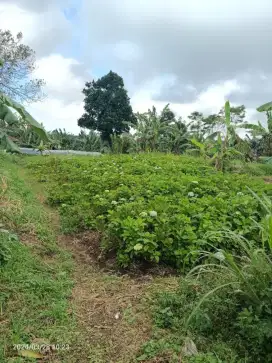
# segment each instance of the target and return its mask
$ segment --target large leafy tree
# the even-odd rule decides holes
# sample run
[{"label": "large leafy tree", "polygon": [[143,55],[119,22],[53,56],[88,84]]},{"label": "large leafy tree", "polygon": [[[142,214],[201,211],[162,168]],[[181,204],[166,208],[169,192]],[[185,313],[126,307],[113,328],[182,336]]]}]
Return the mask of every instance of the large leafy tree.
[{"label": "large leafy tree", "polygon": [[32,74],[35,69],[35,53],[29,46],[22,44],[22,33],[18,33],[15,38],[10,31],[6,30],[5,31],[0,29],[0,58],[3,62],[3,66],[0,69],[0,92],[10,97],[15,101],[35,102],[43,98],[42,87],[44,85],[44,81],[40,79],[32,79]]},{"label": "large leafy tree", "polygon": [[111,144],[111,135],[118,135],[129,131],[130,124],[136,124],[136,119],[133,113],[129,98],[126,91],[122,77],[111,71],[108,74],[96,81],[87,82],[83,90],[85,106],[84,104],[85,113],[78,121],[78,125],[81,127],[100,131],[102,140]]}]

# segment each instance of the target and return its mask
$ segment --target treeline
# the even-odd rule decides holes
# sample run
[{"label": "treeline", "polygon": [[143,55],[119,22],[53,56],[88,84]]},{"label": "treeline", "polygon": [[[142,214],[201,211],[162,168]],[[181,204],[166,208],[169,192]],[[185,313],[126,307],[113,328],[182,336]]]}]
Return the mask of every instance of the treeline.
[{"label": "treeline", "polygon": [[[245,106],[228,107],[227,114],[225,106],[216,114],[206,116],[196,110],[185,119],[176,116],[167,104],[160,113],[153,107],[144,113],[134,113],[122,77],[111,71],[100,79],[87,82],[83,90],[84,98],[84,113],[77,122],[81,129],[79,135],[74,135],[63,129],[58,129],[48,132],[48,138],[41,140],[41,134],[37,133],[30,121],[26,119],[24,114],[20,115],[18,122],[14,122],[14,117],[6,110],[12,100],[34,102],[44,97],[42,90],[44,80],[29,81],[35,68],[35,54],[33,50],[22,44],[22,34],[13,37],[10,31],[0,31],[0,68],[1,72],[0,87],[0,94],[2,98],[0,114],[0,138],[2,147],[8,143],[11,150],[16,146],[44,149],[60,149],[86,151],[99,151],[105,153],[122,153],[158,151],[180,154],[185,153],[199,154],[203,156],[216,159],[220,153],[221,158],[232,157],[253,160],[261,155],[272,156],[272,103],[268,103],[257,109],[261,112],[265,112],[267,116],[267,129],[259,123],[251,124],[247,122]],[[13,104],[18,108],[22,106]]]}]

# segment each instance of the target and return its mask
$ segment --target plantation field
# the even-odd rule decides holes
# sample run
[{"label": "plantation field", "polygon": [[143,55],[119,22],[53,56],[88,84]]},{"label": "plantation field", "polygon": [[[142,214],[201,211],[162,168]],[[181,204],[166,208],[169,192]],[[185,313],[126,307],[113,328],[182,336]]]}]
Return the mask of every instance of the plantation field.
[{"label": "plantation field", "polygon": [[[216,171],[202,159],[156,154],[129,156],[102,156],[98,159],[83,157],[12,157],[0,154],[0,166],[2,191],[0,197],[0,249],[1,317],[0,332],[5,338],[0,345],[0,362],[31,362],[34,356],[44,361],[78,363],[134,363],[138,362],[157,363],[243,363],[270,362],[272,358],[271,315],[271,299],[272,203],[263,193],[271,196],[271,187],[267,180],[269,172],[259,178],[248,174],[224,174]],[[27,350],[22,352],[12,348],[17,344],[60,344],[69,345],[69,349],[49,352]],[[108,266],[96,262],[101,258],[100,244],[103,252],[111,251]],[[134,272],[112,268],[112,262],[123,266],[134,267]],[[138,270],[144,262],[144,267],[157,265],[155,269]],[[161,268],[164,263],[177,270]],[[262,169],[258,164],[251,167]]]},{"label": "plantation field", "polygon": [[259,232],[252,220],[259,222],[261,217],[258,203],[248,188],[258,193],[272,194],[272,186],[259,178],[247,175],[225,174],[216,171],[201,158],[156,154],[133,155],[104,156],[100,158],[70,157],[61,158],[51,157],[42,158],[36,157],[29,162],[29,168],[46,186],[49,204],[59,208],[63,232],[69,233],[88,229],[100,231],[102,236],[101,246],[103,250],[116,252],[118,264],[123,267],[140,262],[163,263],[178,268],[190,268],[200,255],[195,251],[212,250],[216,247],[238,252],[239,247],[225,235],[218,235],[220,231],[232,231],[253,241],[259,241]]}]

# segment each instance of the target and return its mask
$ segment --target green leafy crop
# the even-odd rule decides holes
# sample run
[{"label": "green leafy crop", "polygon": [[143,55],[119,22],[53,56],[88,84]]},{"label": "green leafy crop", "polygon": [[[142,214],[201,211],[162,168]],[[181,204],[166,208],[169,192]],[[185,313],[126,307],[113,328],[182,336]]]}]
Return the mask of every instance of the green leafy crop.
[{"label": "green leafy crop", "polygon": [[178,268],[191,267],[199,257],[198,251],[222,248],[231,251],[239,250],[239,245],[211,232],[230,230],[252,240],[256,240],[259,233],[251,219],[260,220],[258,203],[246,186],[259,193],[265,191],[268,195],[272,195],[272,187],[259,180],[241,175],[224,174],[215,170],[200,158],[155,154],[136,155],[104,156],[98,159],[86,158],[60,158],[34,159],[30,165],[41,180],[48,184],[48,203],[59,207],[64,232],[72,232],[87,229],[98,229],[103,235],[103,249],[116,251],[119,264],[124,267],[136,261],[145,261],[153,263],[161,262]]}]

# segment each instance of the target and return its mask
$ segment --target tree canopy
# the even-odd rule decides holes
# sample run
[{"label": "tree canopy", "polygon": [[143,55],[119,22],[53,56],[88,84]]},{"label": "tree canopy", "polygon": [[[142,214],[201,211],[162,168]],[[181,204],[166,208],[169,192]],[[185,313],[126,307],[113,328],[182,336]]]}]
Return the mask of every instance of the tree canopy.
[{"label": "tree canopy", "polygon": [[85,128],[96,130],[100,132],[102,140],[106,141],[111,145],[111,135],[118,135],[129,131],[129,124],[136,124],[136,118],[133,113],[129,98],[126,91],[122,77],[111,71],[108,74],[96,81],[87,82],[83,90],[85,106],[84,104],[85,112],[78,121],[78,126]]},{"label": "tree canopy", "polygon": [[31,76],[35,68],[35,52],[28,46],[21,43],[23,38],[22,33],[18,33],[15,38],[9,30],[0,30],[0,58],[3,64],[0,68],[0,92],[10,97],[16,101],[36,102],[43,98],[42,87],[45,82],[41,79],[32,79]]}]

